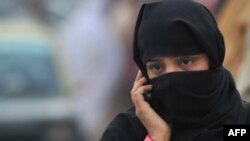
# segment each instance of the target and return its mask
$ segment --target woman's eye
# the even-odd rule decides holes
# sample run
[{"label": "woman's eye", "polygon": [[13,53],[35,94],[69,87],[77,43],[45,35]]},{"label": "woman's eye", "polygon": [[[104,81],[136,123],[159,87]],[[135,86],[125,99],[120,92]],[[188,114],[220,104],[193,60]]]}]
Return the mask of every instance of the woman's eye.
[{"label": "woman's eye", "polygon": [[182,57],[181,62],[182,67],[183,66],[188,66],[190,65],[195,61],[189,58]]},{"label": "woman's eye", "polygon": [[158,64],[152,64],[148,66],[148,70],[156,74],[157,74],[161,73],[164,69],[164,67],[162,65]]},{"label": "woman's eye", "polygon": [[161,71],[162,69],[163,68],[159,65],[154,65],[156,66],[152,66],[152,70],[157,71]]},{"label": "woman's eye", "polygon": [[186,66],[193,64],[192,63],[192,61],[190,60],[183,60],[181,64],[181,65]]}]

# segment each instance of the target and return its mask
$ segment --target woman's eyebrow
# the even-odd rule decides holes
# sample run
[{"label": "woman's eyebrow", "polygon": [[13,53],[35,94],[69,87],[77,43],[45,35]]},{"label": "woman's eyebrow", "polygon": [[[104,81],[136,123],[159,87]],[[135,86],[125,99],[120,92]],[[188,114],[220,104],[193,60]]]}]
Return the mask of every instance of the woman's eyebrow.
[{"label": "woman's eyebrow", "polygon": [[163,60],[156,58],[155,58],[153,59],[149,59],[148,62],[159,62]]}]

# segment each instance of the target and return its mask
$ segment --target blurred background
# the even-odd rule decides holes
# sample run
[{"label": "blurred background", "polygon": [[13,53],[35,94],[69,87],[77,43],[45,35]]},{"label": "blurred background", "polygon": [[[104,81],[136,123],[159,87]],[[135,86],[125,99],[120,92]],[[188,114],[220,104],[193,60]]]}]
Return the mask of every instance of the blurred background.
[{"label": "blurred background", "polygon": [[[133,84],[134,78],[138,70],[133,61],[132,52],[133,33],[137,14],[142,3],[150,2],[154,0],[0,0],[0,141],[98,141],[106,127],[117,113],[127,110],[132,105],[129,94]],[[225,67],[232,72],[242,96],[245,100],[250,101],[250,83],[249,79],[250,67],[250,0],[195,0],[205,5],[213,13],[224,36],[226,43],[226,50]]]}]

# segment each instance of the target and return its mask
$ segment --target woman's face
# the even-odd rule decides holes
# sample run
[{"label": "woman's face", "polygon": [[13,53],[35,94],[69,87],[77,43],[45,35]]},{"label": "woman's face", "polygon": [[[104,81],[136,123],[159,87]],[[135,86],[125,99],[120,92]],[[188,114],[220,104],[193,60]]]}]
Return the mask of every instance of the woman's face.
[{"label": "woman's face", "polygon": [[208,70],[209,68],[209,60],[206,54],[197,54],[199,55],[183,56],[177,56],[179,57],[173,56],[168,56],[153,58],[149,60],[146,64],[147,73],[150,80],[151,78],[157,77],[164,74],[172,72],[185,71],[197,71]]}]

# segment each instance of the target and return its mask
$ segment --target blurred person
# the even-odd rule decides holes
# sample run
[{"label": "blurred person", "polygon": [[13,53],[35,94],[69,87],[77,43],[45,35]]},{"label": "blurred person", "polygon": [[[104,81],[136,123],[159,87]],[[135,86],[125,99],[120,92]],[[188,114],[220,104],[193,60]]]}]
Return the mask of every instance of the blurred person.
[{"label": "blurred person", "polygon": [[249,73],[249,38],[250,8],[250,1],[248,0],[241,0],[237,1],[231,0],[225,1],[225,5],[223,10],[219,16],[218,19],[219,26],[223,34],[224,34],[226,46],[228,51],[226,55],[225,62],[225,67],[229,69],[232,73],[234,77],[235,78],[241,95],[245,100],[250,101],[249,94],[250,96],[249,86],[250,88],[249,78],[247,77]]},{"label": "blurred person", "polygon": [[216,17],[219,13],[222,6],[224,2],[224,0],[194,0],[202,4],[208,8],[212,14]]},{"label": "blurred person", "polygon": [[[138,14],[141,3],[137,1],[133,0],[113,0],[113,7],[111,11],[111,15],[114,22],[121,35],[121,37],[123,41],[123,46],[125,55],[125,62],[123,63],[124,71],[122,77],[122,81],[118,89],[120,90],[116,92],[121,94],[117,95],[116,93],[113,98],[114,100],[114,105],[111,109],[112,113],[110,117],[111,118],[116,115],[116,113],[122,110],[125,110],[128,106],[132,106],[132,102],[127,102],[130,100],[130,96],[127,94],[129,93],[133,83],[135,77],[138,70],[136,66],[133,62],[131,45],[133,41],[132,35],[133,33],[134,27],[136,20],[136,15]],[[120,93],[122,92],[123,94]]]},{"label": "blurred person", "polygon": [[223,140],[223,128],[225,124],[250,124],[250,119],[249,115],[250,109],[250,104],[242,101],[235,85],[234,80],[230,72],[223,67],[225,48],[223,36],[220,31],[214,18],[207,8],[193,1],[187,1],[165,0],[167,1],[145,4],[142,6],[137,20],[134,37],[134,60],[140,70],[135,80],[131,93],[131,98],[135,106],[123,113],[117,115],[104,132],[101,141],[140,141],[144,140],[165,141],[179,141],[183,140],[190,141],[200,141]]},{"label": "blurred person", "polygon": [[113,103],[112,98],[120,83],[124,67],[124,57],[125,57],[120,36],[116,28],[113,24],[108,12],[109,6],[109,1],[97,0],[85,0],[79,2],[73,13],[68,20],[68,22],[64,25],[63,34],[63,39],[66,46],[66,52],[68,56],[68,62],[71,67],[71,72],[75,82],[75,100],[79,123],[82,129],[89,138],[86,140],[96,140],[95,137],[99,137],[102,131],[102,125],[106,126],[106,118]]},{"label": "blurred person", "polygon": [[[132,57],[132,50],[130,46],[132,44],[133,40],[132,36],[133,34],[134,27],[136,20],[136,15],[138,14],[139,10],[140,3],[138,1],[132,0],[114,0],[114,7],[112,11],[112,17],[117,27],[121,32],[122,37],[124,42],[124,46],[126,53],[126,64],[129,66],[125,68],[126,70],[126,74],[124,80],[127,85],[130,85],[131,83],[129,82],[133,82],[137,72],[138,71],[136,67],[133,62]],[[133,86],[131,85],[131,87],[129,86],[127,87],[131,88]]]},{"label": "blurred person", "polygon": [[224,36],[227,49],[227,53],[225,57],[225,61],[224,63],[225,67],[231,71],[235,79],[238,80],[239,70],[245,57],[244,54],[246,48],[244,44],[244,43],[246,32],[245,33],[250,18],[249,9],[250,5],[248,0],[241,0],[239,1],[229,0],[225,2],[225,5],[218,17],[218,21],[219,27],[221,30]]},{"label": "blurred person", "polygon": [[245,41],[244,43],[245,47],[244,53],[243,53],[245,57],[242,63],[241,67],[239,71],[239,75],[238,84],[239,90],[241,94],[242,98],[249,102],[250,100],[250,83],[248,75],[249,75],[250,71],[250,67],[249,63],[250,59],[250,24],[248,24],[248,26],[246,30]]},{"label": "blurred person", "polygon": [[112,110],[112,116],[116,114],[118,112],[122,110],[125,110],[127,107],[132,106],[132,101],[130,101],[130,97],[128,94],[133,85],[134,79],[138,71],[138,69],[134,63],[132,57],[133,55],[131,45],[133,41],[133,33],[135,26],[134,28],[136,21],[136,17],[139,11],[139,9],[143,2],[149,2],[153,0],[112,0],[114,7],[113,5],[112,12],[112,17],[114,21],[115,25],[116,25],[120,32],[122,37],[125,54],[126,54],[124,66],[124,72],[120,86],[119,90],[123,92],[123,94],[117,95],[114,96],[115,101]]}]

